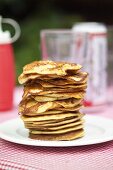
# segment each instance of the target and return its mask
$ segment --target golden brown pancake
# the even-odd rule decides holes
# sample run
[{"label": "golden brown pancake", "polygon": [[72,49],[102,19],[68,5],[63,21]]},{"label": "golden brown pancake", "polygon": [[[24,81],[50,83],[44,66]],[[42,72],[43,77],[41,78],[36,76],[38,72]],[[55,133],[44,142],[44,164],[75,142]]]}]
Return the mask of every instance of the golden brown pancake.
[{"label": "golden brown pancake", "polygon": [[41,120],[35,121],[29,121],[23,123],[27,124],[32,124],[36,125],[34,124],[39,125],[48,126],[61,125],[65,124],[71,121],[76,121],[82,118],[84,115],[83,113],[78,113],[80,114],[76,114],[71,117],[67,117],[56,120],[55,119],[53,120],[45,120],[39,121]]},{"label": "golden brown pancake", "polygon": [[84,136],[84,130],[82,129],[78,129],[80,130],[76,130],[74,131],[61,134],[56,134],[52,135],[48,134],[32,134],[30,131],[29,136],[29,137],[33,139],[42,140],[57,141],[59,141],[63,140],[64,141],[73,140]]},{"label": "golden brown pancake", "polygon": [[[32,96],[36,101],[41,102],[53,101],[58,100],[58,98],[52,97],[43,96],[39,95],[41,96],[37,95],[39,96],[33,95],[35,96]],[[59,100],[62,100],[62,98],[59,98]],[[67,99],[67,98],[66,97],[66,99]]]},{"label": "golden brown pancake", "polygon": [[42,92],[47,91],[48,91],[49,94],[49,91],[54,92],[52,93],[57,92],[75,92],[85,90],[87,86],[86,84],[79,85],[75,85],[73,89],[73,86],[69,87],[69,88],[64,86],[64,88],[56,87],[47,88],[42,86],[42,85],[38,83],[33,83],[35,84],[31,83],[33,84],[28,84],[24,87],[24,91],[27,91],[29,93],[39,94],[37,93],[44,91]]},{"label": "golden brown pancake", "polygon": [[70,127],[58,130],[51,131],[49,130],[31,130],[29,131],[33,134],[61,134],[73,131],[80,129],[82,129],[84,125],[80,124],[78,125],[77,125]]},{"label": "golden brown pancake", "polygon": [[79,114],[79,111],[78,113],[74,112],[76,113],[72,112],[74,113],[68,112],[70,113],[65,112],[67,113],[55,114],[51,115],[47,116],[49,115],[34,116],[31,117],[31,116],[22,115],[20,116],[23,121],[26,122],[32,122],[35,121],[33,122],[48,120],[46,121],[51,120],[58,120],[62,119],[69,118],[76,116],[80,115]]},{"label": "golden brown pancake", "polygon": [[[55,75],[48,75],[50,74],[46,75],[38,74],[34,73],[30,74],[26,74],[22,73],[19,77],[18,79],[20,84],[24,84],[30,81],[30,82],[32,81],[40,83],[42,82],[46,83],[46,86],[49,86],[49,87],[53,85],[55,86],[55,85],[59,86],[66,85],[78,84],[82,84],[86,83],[88,75],[86,72],[79,72],[76,74],[63,76]],[[49,85],[48,84],[49,82]]]},{"label": "golden brown pancake", "polygon": [[[66,99],[70,99],[69,98],[71,99],[71,97],[69,96],[56,97],[44,96],[39,95],[41,96],[37,95],[39,96],[34,95],[32,96],[36,101],[41,102],[54,101],[56,101],[54,100],[58,101]],[[82,101],[84,99],[77,99]],[[73,98],[74,97],[72,97],[72,98]]]},{"label": "golden brown pancake", "polygon": [[25,125],[30,126],[39,126],[48,127],[52,127],[61,125],[65,125],[69,123],[78,121],[78,120],[82,119],[83,115],[83,114],[77,116],[76,117],[72,117],[68,119],[64,119],[63,121],[63,119],[56,121],[51,120],[53,121],[43,121],[41,122],[42,121],[34,122],[24,122]]},{"label": "golden brown pancake", "polygon": [[42,78],[44,79],[43,75],[47,75],[46,78],[49,77],[47,78],[51,77],[56,78],[60,76],[64,76],[67,75],[67,71],[74,71],[71,73],[75,72],[74,73],[78,71],[81,67],[81,65],[77,64],[68,63],[64,62],[56,62],[58,63],[51,61],[37,61],[33,62],[24,66],[23,71],[23,72],[19,77],[18,79],[20,84],[26,83],[29,80],[39,78],[43,77]]},{"label": "golden brown pancake", "polygon": [[[50,81],[46,81],[38,79],[37,80],[36,79],[34,83],[34,81],[28,82],[30,83],[26,85],[33,84],[40,84],[43,88],[50,89],[60,89],[58,88],[63,89],[67,88],[65,89],[74,88],[74,89],[77,88],[85,88],[87,85],[87,83],[83,83],[75,84],[70,81],[70,84],[65,84],[65,79],[61,79],[63,80],[59,79],[57,80],[56,84],[52,84],[52,82]],[[59,85],[59,81],[61,83],[62,80],[63,85]]]},{"label": "golden brown pancake", "polygon": [[58,130],[66,128],[68,128],[79,125],[84,123],[84,120],[77,120],[77,121],[69,123],[62,125],[61,125],[57,126],[59,125],[50,127],[46,126],[47,127],[43,126],[39,125],[41,126],[37,125],[35,125],[25,124],[25,127],[31,130],[42,130],[47,131],[45,130],[49,131],[50,130],[51,131]]},{"label": "golden brown pancake", "polygon": [[27,98],[29,99],[26,99],[20,102],[19,108],[19,112],[24,113],[30,115],[37,115],[38,113],[42,113],[52,109],[55,110],[69,111],[70,109],[70,111],[73,110],[71,111],[79,110],[82,106],[81,100],[82,102],[82,100],[72,98],[64,100],[59,101],[45,102],[41,103],[43,102],[38,102],[31,98]]},{"label": "golden brown pancake", "polygon": [[35,61],[31,63],[26,65],[25,67],[24,65],[23,72],[25,74],[29,74],[34,73],[48,75],[48,74],[52,75],[50,74],[57,75],[62,75],[62,76],[67,74],[67,71],[71,70],[76,72],[78,70],[82,67],[81,65],[77,64],[62,62],[46,61]]},{"label": "golden brown pancake", "polygon": [[85,91],[78,91],[80,92],[68,93],[62,93],[64,92],[56,93],[46,93],[44,94],[43,92],[38,95],[43,95],[47,97],[47,96],[50,97],[57,97],[58,99],[61,98],[59,99],[63,98],[62,99],[66,98],[70,98],[83,99],[85,94]]},{"label": "golden brown pancake", "polygon": [[79,92],[84,93],[87,86],[86,84],[84,87],[79,87],[79,86],[76,88],[66,88],[68,89],[64,88],[60,89],[62,88],[44,88],[39,84],[35,84],[33,85],[28,85],[24,87],[24,91],[23,98],[25,98],[29,96],[29,95],[33,95],[40,96],[38,95],[45,96],[49,94],[66,93],[66,94],[70,93],[74,93],[78,94],[76,93],[80,94],[81,93]]},{"label": "golden brown pancake", "polygon": [[78,91],[74,92],[64,92],[50,91],[41,91],[39,92],[35,89],[25,89],[24,91],[23,98],[26,98],[31,95],[40,96],[47,96],[45,97],[49,96],[48,97],[58,98],[62,99],[60,98],[64,99],[69,98],[74,98],[78,99],[83,98],[85,94],[85,90],[83,90],[76,92]]},{"label": "golden brown pancake", "polygon": [[85,72],[80,72],[76,75],[67,75],[60,78],[56,78],[48,80],[46,81],[54,85],[60,86],[64,85],[62,86],[67,85],[72,85],[83,84],[87,82],[87,80],[88,74]]}]

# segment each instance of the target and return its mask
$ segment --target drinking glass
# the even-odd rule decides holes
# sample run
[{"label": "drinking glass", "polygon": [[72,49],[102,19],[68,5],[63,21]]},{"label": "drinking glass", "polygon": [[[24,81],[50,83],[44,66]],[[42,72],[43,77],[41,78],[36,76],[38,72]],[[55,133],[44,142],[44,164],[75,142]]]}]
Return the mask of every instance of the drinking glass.
[{"label": "drinking glass", "polygon": [[70,56],[72,40],[72,34],[71,30],[42,30],[40,35],[41,37],[41,43],[42,59],[46,60],[45,59],[56,61],[61,61],[74,62],[74,61],[73,57]]}]

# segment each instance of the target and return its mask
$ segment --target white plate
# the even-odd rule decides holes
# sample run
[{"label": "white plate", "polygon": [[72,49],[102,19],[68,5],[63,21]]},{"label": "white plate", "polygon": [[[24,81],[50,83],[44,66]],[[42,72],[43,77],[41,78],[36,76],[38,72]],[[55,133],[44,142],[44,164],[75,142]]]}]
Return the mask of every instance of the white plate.
[{"label": "white plate", "polygon": [[5,140],[16,143],[21,144],[37,146],[57,147],[65,147],[74,146],[87,145],[100,143],[105,142],[112,140],[113,140],[113,120],[112,120],[97,116],[88,115],[84,117],[86,121],[85,124],[85,136],[81,138],[75,140],[69,141],[45,141],[29,139],[28,136],[28,130],[24,128],[23,122],[19,119],[19,118],[11,120],[5,122],[0,125],[0,137]]}]

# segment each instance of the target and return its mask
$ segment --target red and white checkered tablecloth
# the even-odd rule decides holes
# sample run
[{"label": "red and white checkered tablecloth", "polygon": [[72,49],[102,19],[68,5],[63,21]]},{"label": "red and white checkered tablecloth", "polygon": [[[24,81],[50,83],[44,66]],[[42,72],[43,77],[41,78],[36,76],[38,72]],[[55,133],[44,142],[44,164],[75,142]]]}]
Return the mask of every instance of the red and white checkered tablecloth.
[{"label": "red and white checkered tablecloth", "polygon": [[[30,146],[17,144],[6,141],[2,139],[0,139],[0,170],[113,170],[113,141],[108,142],[100,144],[87,146],[61,148],[43,147]],[[11,119],[18,116],[17,111],[17,104],[21,97],[21,93],[22,95],[21,89],[16,89],[15,99],[15,107],[12,111],[8,112],[0,113],[0,122],[2,122],[8,119]],[[90,113],[96,115],[113,118],[113,105],[109,105],[111,106],[106,106],[105,109],[99,112],[95,113]]]}]

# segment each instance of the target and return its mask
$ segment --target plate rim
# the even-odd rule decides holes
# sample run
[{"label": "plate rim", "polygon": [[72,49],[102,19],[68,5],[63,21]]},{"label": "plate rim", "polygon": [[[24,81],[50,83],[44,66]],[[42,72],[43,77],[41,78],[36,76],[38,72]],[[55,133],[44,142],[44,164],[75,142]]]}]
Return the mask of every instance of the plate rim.
[{"label": "plate rim", "polygon": [[[28,138],[19,139],[17,138],[12,138],[12,137],[7,135],[2,132],[4,131],[1,131],[2,128],[1,127],[7,125],[7,123],[11,123],[17,121],[22,123],[22,120],[19,117],[15,118],[8,120],[5,121],[0,124],[0,134],[0,138],[5,140],[11,142],[18,144],[20,144],[32,146],[36,146],[51,147],[67,147],[80,146],[84,146],[89,145],[102,143],[107,142],[113,140],[113,131],[109,131],[112,132],[112,135],[109,134],[107,138],[103,139],[104,138],[97,139],[96,138],[94,143],[94,140],[87,141],[89,142],[87,144],[86,140],[83,144],[83,142],[78,142],[78,145],[77,143],[77,139],[70,141],[50,141],[36,140]],[[91,119],[93,121],[95,119],[107,121],[109,121],[111,124],[108,124],[108,126],[111,126],[112,123],[112,128],[113,126],[113,121],[112,119],[100,116],[90,115],[86,114],[88,115],[85,115],[85,117],[86,121]],[[108,132],[108,129],[105,130]],[[16,133],[16,129],[14,132]],[[24,139],[28,139],[27,141]]]}]

